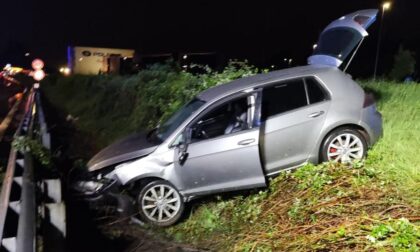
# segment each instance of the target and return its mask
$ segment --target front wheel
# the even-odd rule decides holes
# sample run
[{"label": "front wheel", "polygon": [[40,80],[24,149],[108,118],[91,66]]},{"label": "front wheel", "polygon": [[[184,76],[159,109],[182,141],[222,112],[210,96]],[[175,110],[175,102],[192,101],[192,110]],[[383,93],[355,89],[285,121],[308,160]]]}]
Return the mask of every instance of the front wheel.
[{"label": "front wheel", "polygon": [[354,129],[345,129],[341,128],[334,131],[329,134],[323,143],[321,153],[321,157],[322,161],[333,161],[343,163],[349,163],[356,160],[359,160],[365,157],[367,152],[367,144],[365,139],[362,134],[358,131]]},{"label": "front wheel", "polygon": [[152,225],[164,227],[169,226],[177,222],[181,216],[183,212],[184,208],[184,204],[183,200],[181,196],[174,186],[172,186],[169,182],[161,180],[156,180],[158,181],[153,181],[146,185],[140,192],[138,199],[139,212],[142,219]]}]

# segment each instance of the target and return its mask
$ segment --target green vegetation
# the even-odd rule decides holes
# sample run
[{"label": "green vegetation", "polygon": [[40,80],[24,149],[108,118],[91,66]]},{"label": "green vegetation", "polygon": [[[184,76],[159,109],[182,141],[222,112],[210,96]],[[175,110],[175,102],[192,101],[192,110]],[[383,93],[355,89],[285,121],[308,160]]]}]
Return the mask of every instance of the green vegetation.
[{"label": "green vegetation", "polygon": [[238,78],[255,74],[258,70],[244,63],[231,61],[222,73],[214,72],[208,68],[203,68],[203,74],[195,75],[182,71],[169,65],[155,65],[132,76],[114,76],[110,75],[94,76],[88,76],[78,75],[67,78],[63,77],[52,76],[43,82],[43,90],[52,104],[65,113],[71,115],[72,120],[80,131],[94,138],[98,148],[102,147],[121,137],[142,129],[153,128],[163,119],[168,117],[177,109],[199,92],[213,86],[224,83]]},{"label": "green vegetation", "polygon": [[398,51],[394,57],[394,64],[392,69],[389,75],[390,78],[397,81],[401,81],[406,77],[414,74],[415,70],[416,61],[415,58],[415,54],[409,50],[404,49],[402,45],[401,45]]},{"label": "green vegetation", "polygon": [[[178,240],[217,250],[256,251],[299,251],[306,250],[335,251],[340,250],[419,251],[420,232],[418,223],[420,219],[420,156],[418,152],[420,145],[420,84],[405,85],[387,82],[366,82],[364,86],[375,93],[378,99],[378,106],[384,118],[384,136],[369,153],[367,161],[355,163],[348,167],[335,164],[308,165],[292,173],[285,173],[270,182],[269,188],[261,191],[235,197],[224,195],[193,205],[190,215],[184,222],[163,231]],[[207,69],[204,74],[194,75],[166,66],[154,66],[134,76],[81,76],[50,78],[43,83],[43,90],[52,104],[66,114],[71,114],[76,128],[100,143],[100,147],[134,131],[154,126],[201,90],[244,76],[255,74],[257,69],[238,63],[231,63],[225,71],[217,73]]]},{"label": "green vegetation", "polygon": [[228,199],[218,199],[212,202],[200,205],[186,221],[165,231],[170,235],[181,241],[194,243],[220,251],[226,249],[238,251],[310,251],[314,250],[329,251],[356,250],[356,251],[377,249],[405,251],[419,251],[420,227],[409,221],[417,221],[419,212],[399,197],[392,183],[382,180],[379,172],[360,162],[348,167],[337,164],[308,165],[297,170],[293,173],[285,173],[271,181],[268,189],[247,197],[239,196]]},{"label": "green vegetation", "polygon": [[368,163],[373,168],[384,173],[384,179],[396,181],[401,194],[408,200],[419,206],[420,202],[420,155],[417,153],[420,148],[420,85],[416,84],[401,84],[389,82],[379,82],[375,83],[369,82],[364,85],[377,94],[378,98],[378,107],[383,116],[384,128],[384,136],[374,147],[369,153]]},{"label": "green vegetation", "polygon": [[49,150],[44,147],[39,141],[26,136],[19,136],[15,137],[12,143],[13,148],[17,150],[18,151],[24,152],[26,151],[31,153],[35,158],[37,160],[45,167],[51,167],[51,162],[52,158],[50,153]]}]

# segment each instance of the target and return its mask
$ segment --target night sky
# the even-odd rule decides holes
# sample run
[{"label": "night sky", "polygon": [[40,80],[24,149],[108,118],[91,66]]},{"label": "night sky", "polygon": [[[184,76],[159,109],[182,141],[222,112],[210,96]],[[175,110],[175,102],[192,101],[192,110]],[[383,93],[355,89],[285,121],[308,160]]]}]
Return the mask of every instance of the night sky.
[{"label": "night sky", "polygon": [[[227,58],[248,59],[257,66],[267,66],[280,63],[285,57],[294,59],[295,65],[303,65],[312,51],[312,46],[317,40],[319,34],[328,23],[335,19],[359,9],[372,8],[380,8],[382,1],[372,0],[280,1],[255,1],[248,3],[244,1],[207,1],[202,0],[188,1],[135,1],[109,1],[87,0],[83,1],[31,0],[15,0],[2,3],[0,53],[0,63],[22,64],[34,57],[42,57],[50,68],[56,68],[66,63],[66,45],[129,48],[134,48],[141,54],[184,52],[217,52]],[[420,56],[420,2],[416,0],[394,0],[391,11],[387,12],[384,22],[383,39],[379,74],[389,71],[395,53],[400,43]],[[352,65],[350,72],[361,77],[372,75],[379,24],[378,20],[368,31],[370,35]],[[26,51],[31,53],[30,59],[23,56]]]}]

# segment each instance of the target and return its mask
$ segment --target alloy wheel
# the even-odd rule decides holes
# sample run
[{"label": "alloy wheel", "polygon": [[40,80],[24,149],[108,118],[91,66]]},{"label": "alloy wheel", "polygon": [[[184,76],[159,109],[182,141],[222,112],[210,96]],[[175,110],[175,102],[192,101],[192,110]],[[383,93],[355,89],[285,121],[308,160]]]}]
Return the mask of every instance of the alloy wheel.
[{"label": "alloy wheel", "polygon": [[353,161],[362,159],[364,154],[364,146],[361,139],[357,136],[353,134],[349,133],[345,133],[337,136],[331,141],[328,147],[328,160],[333,161],[344,163],[348,163]]},{"label": "alloy wheel", "polygon": [[175,189],[168,185],[164,184],[159,184],[151,187],[145,192],[142,198],[141,207],[144,214],[147,218],[158,223],[170,221],[172,219],[179,213],[181,206],[181,198],[179,194]]}]

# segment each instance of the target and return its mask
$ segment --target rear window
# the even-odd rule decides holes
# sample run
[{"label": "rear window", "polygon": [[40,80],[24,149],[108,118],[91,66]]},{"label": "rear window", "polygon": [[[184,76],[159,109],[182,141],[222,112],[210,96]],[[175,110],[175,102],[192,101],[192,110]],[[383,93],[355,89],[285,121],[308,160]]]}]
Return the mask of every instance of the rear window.
[{"label": "rear window", "polygon": [[331,56],[344,61],[347,57],[362,39],[364,37],[358,31],[352,28],[347,28],[339,27],[328,30],[321,34],[319,41],[315,50],[314,55],[326,55]]},{"label": "rear window", "polygon": [[305,78],[305,80],[307,87],[308,96],[310,104],[312,104],[324,101],[328,99],[328,97],[327,93],[321,85],[315,78],[311,77],[309,78]]},{"label": "rear window", "polygon": [[269,117],[295,109],[308,105],[303,79],[297,79],[277,84],[273,86],[267,87],[263,89],[261,119],[265,120]]}]

